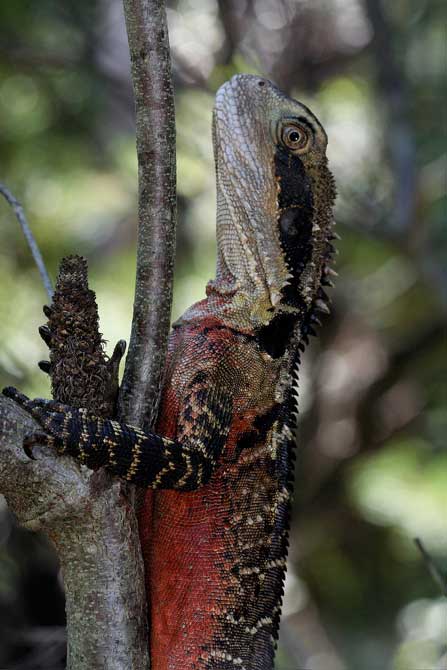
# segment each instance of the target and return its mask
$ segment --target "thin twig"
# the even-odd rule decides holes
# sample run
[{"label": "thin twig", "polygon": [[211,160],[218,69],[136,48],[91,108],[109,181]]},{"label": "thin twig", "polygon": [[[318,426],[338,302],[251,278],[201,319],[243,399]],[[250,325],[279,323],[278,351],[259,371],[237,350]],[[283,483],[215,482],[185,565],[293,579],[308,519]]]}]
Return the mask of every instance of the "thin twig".
[{"label": "thin twig", "polygon": [[120,416],[128,422],[150,428],[156,417],[170,321],[176,217],[175,124],[170,52],[164,0],[123,0],[129,45],[136,112],[136,127],[139,182],[137,271],[132,329],[126,365],[120,393]]},{"label": "thin twig", "polygon": [[0,194],[3,195],[6,200],[13,210],[20,225],[27,241],[31,252],[40,274],[46,291],[51,302],[53,291],[52,283],[48,274],[44,261],[32,232],[28,223],[22,206],[20,203],[9,190],[0,182]]},{"label": "thin twig", "polygon": [[432,577],[439,587],[444,597],[447,597],[447,580],[441,573],[439,569],[435,564],[432,558],[425,548],[422,542],[419,538],[414,538],[414,542],[421,554],[423,558],[428,570]]}]

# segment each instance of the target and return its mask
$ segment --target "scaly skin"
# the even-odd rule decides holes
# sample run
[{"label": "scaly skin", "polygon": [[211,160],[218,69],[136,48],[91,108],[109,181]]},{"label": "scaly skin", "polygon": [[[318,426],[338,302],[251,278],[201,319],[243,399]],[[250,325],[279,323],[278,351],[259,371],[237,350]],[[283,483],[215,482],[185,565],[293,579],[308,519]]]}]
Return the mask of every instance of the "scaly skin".
[{"label": "scaly skin", "polygon": [[105,466],[119,476],[148,487],[140,521],[141,535],[151,613],[151,670],[271,670],[279,622],[288,540],[289,511],[292,482],[297,373],[300,353],[317,319],[316,311],[328,311],[322,286],[330,284],[332,206],[336,190],[325,157],[327,138],[319,122],[307,108],[283,94],[267,80],[239,74],[217,92],[213,123],[217,184],[217,231],[218,253],[216,277],[208,286],[206,299],[192,306],[174,326],[169,345],[160,416],[154,435],[117,422],[91,417],[84,411],[43,400],[31,401],[11,388],[6,391],[37,418],[45,432],[30,436],[25,445],[29,454],[34,444],[43,440],[91,467]]}]

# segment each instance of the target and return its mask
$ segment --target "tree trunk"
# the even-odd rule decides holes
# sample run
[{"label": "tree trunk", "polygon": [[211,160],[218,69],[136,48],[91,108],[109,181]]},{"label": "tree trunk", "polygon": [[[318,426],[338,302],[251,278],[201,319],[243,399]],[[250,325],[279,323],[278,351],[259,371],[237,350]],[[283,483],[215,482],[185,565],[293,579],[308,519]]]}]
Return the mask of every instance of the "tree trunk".
[{"label": "tree trunk", "polygon": [[69,670],[148,670],[149,665],[145,610],[146,604],[142,564],[136,524],[133,508],[121,491],[121,484],[102,471],[94,472],[78,466],[70,457],[57,457],[49,449],[36,447],[33,452],[37,460],[32,461],[23,453],[22,444],[24,435],[41,427],[10,399],[0,397],[0,488],[11,510],[21,525],[32,530],[39,530],[49,537],[56,549],[61,565],[66,595]]}]

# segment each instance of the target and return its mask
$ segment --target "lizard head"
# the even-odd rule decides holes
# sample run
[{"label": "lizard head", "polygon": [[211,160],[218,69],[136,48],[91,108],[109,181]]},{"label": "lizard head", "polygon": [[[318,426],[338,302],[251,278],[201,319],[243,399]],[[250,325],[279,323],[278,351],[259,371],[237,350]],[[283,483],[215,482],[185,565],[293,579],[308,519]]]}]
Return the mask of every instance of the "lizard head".
[{"label": "lizard head", "polygon": [[231,296],[233,313],[250,314],[251,325],[258,327],[268,324],[280,312],[297,313],[309,310],[317,300],[330,251],[332,208],[335,197],[334,181],[328,168],[326,156],[327,136],[319,121],[307,107],[287,96],[266,79],[250,75],[237,75],[218,89],[213,116],[213,134],[217,181],[217,233],[218,255],[216,280],[211,283],[210,290]]}]

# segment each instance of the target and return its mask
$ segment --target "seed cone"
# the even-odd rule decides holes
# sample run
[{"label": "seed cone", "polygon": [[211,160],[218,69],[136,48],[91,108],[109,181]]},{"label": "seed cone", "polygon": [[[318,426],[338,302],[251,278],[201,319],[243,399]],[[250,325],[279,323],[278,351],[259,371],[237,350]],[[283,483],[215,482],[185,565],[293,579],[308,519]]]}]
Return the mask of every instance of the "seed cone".
[{"label": "seed cone", "polygon": [[119,342],[110,361],[104,351],[104,341],[99,330],[99,319],[95,293],[88,288],[88,272],[87,263],[84,258],[75,255],[66,257],[61,261],[51,308],[44,308],[44,312],[48,318],[47,327],[43,326],[39,330],[50,349],[50,370],[53,398],[61,402],[77,407],[84,407],[97,416],[109,417],[114,415],[118,384],[118,371],[119,361],[124,351],[125,343]]}]

